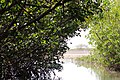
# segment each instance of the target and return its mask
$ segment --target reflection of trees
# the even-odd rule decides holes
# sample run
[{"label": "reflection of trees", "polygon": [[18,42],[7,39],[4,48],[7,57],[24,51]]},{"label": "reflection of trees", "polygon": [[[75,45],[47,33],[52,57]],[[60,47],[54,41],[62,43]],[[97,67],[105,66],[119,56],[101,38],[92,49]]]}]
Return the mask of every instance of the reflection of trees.
[{"label": "reflection of trees", "polygon": [[120,75],[119,77],[120,73],[118,72],[113,72],[113,73],[109,71],[104,67],[101,65],[96,64],[92,63],[88,63],[80,61],[76,61],[76,64],[80,66],[83,66],[91,70],[91,72],[94,72],[95,73],[97,78],[99,79],[97,80],[120,80]]}]

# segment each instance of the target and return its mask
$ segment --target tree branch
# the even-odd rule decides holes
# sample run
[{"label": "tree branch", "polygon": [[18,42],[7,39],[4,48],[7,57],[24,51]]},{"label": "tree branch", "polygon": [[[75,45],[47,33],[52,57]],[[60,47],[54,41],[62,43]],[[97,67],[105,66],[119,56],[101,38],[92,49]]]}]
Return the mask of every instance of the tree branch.
[{"label": "tree branch", "polygon": [[61,5],[60,2],[61,4],[61,0],[59,2],[55,4],[55,6],[50,9],[49,9],[38,17],[38,18],[32,20],[26,24],[22,25],[23,26],[18,27],[18,30],[20,30],[31,24],[36,22],[37,21],[38,21],[42,18],[48,14],[53,10],[60,5]]},{"label": "tree branch", "polygon": [[13,20],[7,28],[6,32],[7,31],[14,25],[14,24],[20,15],[22,10],[23,9],[21,9],[18,14],[18,16],[17,14],[15,19],[13,19]]},{"label": "tree branch", "polygon": [[97,32],[95,32],[96,35],[100,41],[104,42],[99,36]]},{"label": "tree branch", "polygon": [[[12,34],[13,33],[17,30],[19,31],[26,27],[26,26],[31,25],[31,24],[36,22],[37,21],[38,21],[43,18],[43,17],[47,15],[53,10],[57,7],[61,5],[61,1],[63,0],[61,0],[57,3],[51,8],[46,11],[37,18],[32,20],[26,24],[25,24],[21,26],[17,28],[19,29],[16,29],[12,30]],[[2,32],[4,33],[0,34],[0,41],[6,38],[7,36],[8,38],[9,32],[10,31],[5,31],[7,32]],[[10,8],[11,8],[11,7],[10,6]],[[1,13],[0,12],[0,14],[1,14]]]}]

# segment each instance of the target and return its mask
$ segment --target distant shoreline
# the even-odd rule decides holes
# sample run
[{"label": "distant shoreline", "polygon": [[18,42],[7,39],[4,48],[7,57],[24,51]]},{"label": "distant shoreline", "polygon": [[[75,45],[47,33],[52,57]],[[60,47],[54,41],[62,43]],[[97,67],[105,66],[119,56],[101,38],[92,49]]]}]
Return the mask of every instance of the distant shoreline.
[{"label": "distant shoreline", "polygon": [[78,49],[71,49],[67,51],[64,55],[64,58],[76,58],[84,56],[90,55],[90,52],[91,48],[82,48]]}]

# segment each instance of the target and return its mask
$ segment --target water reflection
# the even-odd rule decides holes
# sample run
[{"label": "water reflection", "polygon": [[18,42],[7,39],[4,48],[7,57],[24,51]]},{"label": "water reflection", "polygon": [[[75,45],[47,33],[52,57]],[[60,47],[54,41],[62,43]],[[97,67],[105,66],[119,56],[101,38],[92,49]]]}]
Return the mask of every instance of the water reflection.
[{"label": "water reflection", "polygon": [[[113,75],[114,74],[109,74],[103,70],[101,71],[97,66],[96,68],[91,66],[91,65],[89,64],[86,65],[88,66],[82,65],[84,64],[76,64],[76,61],[69,59],[70,60],[65,60],[65,63],[63,64],[63,68],[62,72],[57,72],[56,70],[56,74],[60,77],[63,79],[61,80],[120,80],[120,75],[119,77],[117,73],[117,76]],[[90,65],[89,67],[88,65],[89,65]]]}]

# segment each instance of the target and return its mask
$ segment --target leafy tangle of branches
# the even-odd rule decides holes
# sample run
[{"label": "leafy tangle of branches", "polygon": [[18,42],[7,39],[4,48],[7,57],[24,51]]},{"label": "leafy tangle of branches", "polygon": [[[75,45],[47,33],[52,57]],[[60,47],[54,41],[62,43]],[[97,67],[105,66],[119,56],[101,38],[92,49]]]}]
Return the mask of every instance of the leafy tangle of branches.
[{"label": "leafy tangle of branches", "polygon": [[80,29],[79,25],[81,25],[84,20],[89,16],[101,11],[100,6],[100,0],[97,2],[92,1],[94,0],[1,0],[0,3],[0,79],[4,80],[9,79],[15,80],[17,79],[21,80],[32,79],[47,80],[51,80],[51,72],[54,72],[55,69],[60,70],[62,69],[60,58],[62,58],[67,49],[68,49],[66,41],[69,37],[73,37],[74,35],[78,35],[75,31]]}]

